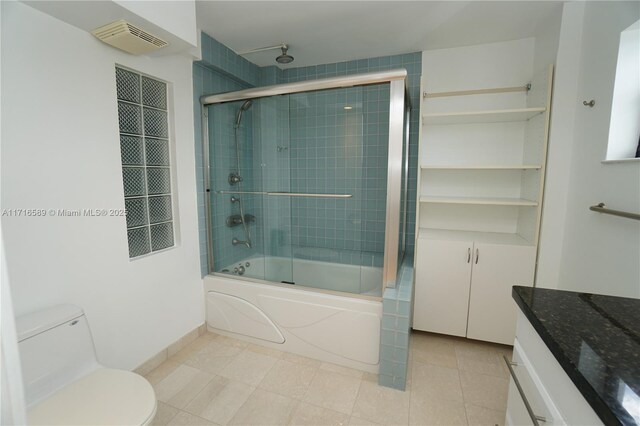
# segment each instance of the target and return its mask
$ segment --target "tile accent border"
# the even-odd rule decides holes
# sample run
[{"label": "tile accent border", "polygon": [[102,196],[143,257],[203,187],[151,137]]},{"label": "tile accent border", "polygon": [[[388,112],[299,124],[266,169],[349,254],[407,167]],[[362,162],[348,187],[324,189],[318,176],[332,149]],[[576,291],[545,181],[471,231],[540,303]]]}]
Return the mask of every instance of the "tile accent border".
[{"label": "tile accent border", "polygon": [[144,376],[156,368],[189,344],[194,341],[200,336],[207,332],[207,328],[206,323],[203,323],[174,342],[153,356],[133,370],[133,372]]},{"label": "tile accent border", "polygon": [[412,256],[405,256],[402,264],[397,287],[385,289],[383,296],[383,312],[380,345],[380,367],[378,381],[379,385],[401,390],[405,390],[407,377],[410,335],[410,322],[412,306],[414,275]]}]

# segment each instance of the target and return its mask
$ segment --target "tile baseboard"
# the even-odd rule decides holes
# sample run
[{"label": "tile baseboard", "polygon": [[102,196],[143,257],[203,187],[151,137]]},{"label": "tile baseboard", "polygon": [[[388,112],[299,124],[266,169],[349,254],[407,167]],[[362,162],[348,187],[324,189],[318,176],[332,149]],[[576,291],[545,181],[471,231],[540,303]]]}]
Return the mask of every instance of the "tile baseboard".
[{"label": "tile baseboard", "polygon": [[207,332],[207,327],[205,322],[180,338],[141,364],[133,370],[136,374],[145,375],[152,371],[169,358],[178,352],[186,346],[197,339],[198,337]]}]

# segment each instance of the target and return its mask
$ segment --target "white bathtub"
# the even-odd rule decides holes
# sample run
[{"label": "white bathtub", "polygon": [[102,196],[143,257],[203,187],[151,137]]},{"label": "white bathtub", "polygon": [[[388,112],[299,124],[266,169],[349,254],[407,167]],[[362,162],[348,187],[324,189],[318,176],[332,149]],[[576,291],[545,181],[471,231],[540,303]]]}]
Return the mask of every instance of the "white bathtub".
[{"label": "white bathtub", "polygon": [[245,277],[277,282],[288,281],[300,286],[372,296],[381,297],[382,291],[382,267],[377,267],[353,265],[283,257],[267,256],[257,256],[246,259],[223,268],[232,273],[235,268],[241,265],[245,267]]},{"label": "white bathtub", "polygon": [[[231,278],[221,274],[205,276],[204,282],[208,329],[212,331],[273,348],[374,373],[378,372],[382,304],[380,300],[331,294],[327,290],[343,290],[348,284],[374,281],[379,288],[380,279],[376,275],[379,268],[365,267],[362,273],[376,277],[368,281],[354,279],[356,272],[360,277],[360,267],[303,260],[296,260],[291,267],[291,259],[267,258],[266,262],[258,258],[245,259],[242,264],[251,263],[244,276]],[[259,282],[252,277],[279,277],[285,267],[293,270],[293,278],[313,275],[314,283],[324,286],[320,291],[295,285]],[[231,272],[241,262],[230,267]]]}]

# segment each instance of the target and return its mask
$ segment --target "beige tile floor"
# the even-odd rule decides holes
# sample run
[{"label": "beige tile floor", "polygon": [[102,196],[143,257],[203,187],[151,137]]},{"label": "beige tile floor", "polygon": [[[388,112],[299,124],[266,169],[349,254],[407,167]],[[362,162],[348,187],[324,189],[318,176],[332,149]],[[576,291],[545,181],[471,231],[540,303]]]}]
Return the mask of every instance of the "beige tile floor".
[{"label": "beige tile floor", "polygon": [[203,335],[147,375],[157,394],[158,409],[154,424],[159,425],[468,425],[503,425],[505,415],[508,381],[508,373],[501,358],[503,354],[511,355],[510,347],[414,331],[411,337],[408,384],[405,392],[378,386],[376,375],[262,347],[211,333]]}]

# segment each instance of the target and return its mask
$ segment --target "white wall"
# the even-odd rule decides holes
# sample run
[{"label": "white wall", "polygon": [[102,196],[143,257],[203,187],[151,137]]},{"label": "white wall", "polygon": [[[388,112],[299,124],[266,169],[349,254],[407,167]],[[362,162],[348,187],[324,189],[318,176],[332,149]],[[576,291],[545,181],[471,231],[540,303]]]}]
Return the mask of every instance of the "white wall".
[{"label": "white wall", "polygon": [[154,57],[171,55],[184,52],[197,55],[198,37],[199,33],[196,26],[195,0],[146,1],[132,0],[113,1],[109,0],[96,1],[32,0],[21,0],[26,4],[44,13],[83,30],[90,32],[97,28],[119,20],[125,20],[168,42],[168,45],[148,55]]},{"label": "white wall", "polygon": [[556,9],[552,10],[546,19],[542,21],[536,29],[535,35],[534,66],[533,64],[534,73],[547,68],[549,64],[555,64],[556,60],[559,42],[562,19],[562,5],[558,5]]},{"label": "white wall", "polygon": [[111,367],[133,368],[204,321],[204,307],[202,281],[199,274],[193,122],[192,71],[190,58],[179,56],[135,57],[111,48],[95,39],[92,35],[48,16],[21,3],[2,2],[2,208],[82,209],[87,208],[124,209],[121,170],[114,65],[120,64],[171,82],[173,103],[172,123],[174,150],[173,188],[175,192],[177,245],[174,249],[129,262],[125,217],[3,217],[7,262],[10,268],[15,310],[19,314],[56,303],[69,302],[83,307],[90,323],[100,361]]},{"label": "white wall", "polygon": [[567,214],[567,202],[569,195],[569,179],[574,142],[575,116],[577,108],[578,84],[577,76],[580,72],[580,52],[585,2],[569,2],[564,4],[560,30],[558,36],[557,59],[551,58],[555,64],[554,79],[550,124],[545,185],[540,236],[536,285],[549,288],[558,287],[560,270],[563,260],[564,231]]},{"label": "white wall", "polygon": [[198,35],[196,19],[196,6],[194,0],[165,1],[114,0],[114,2],[177,36],[194,46],[198,46]]},{"label": "white wall", "polygon": [[[640,297],[640,222],[591,212],[587,207],[602,201],[612,208],[636,212],[640,210],[640,162],[603,164],[606,155],[610,116],[620,32],[637,20],[640,13],[640,5],[636,2],[587,2],[583,4],[565,4],[554,95],[554,110],[552,118],[549,172],[555,179],[548,179],[541,242],[541,256],[536,285],[623,296]],[[564,213],[561,203],[555,205],[549,202],[549,196],[566,197],[566,214],[563,222],[551,219]],[[596,99],[595,108],[583,107],[582,100]],[[564,153],[559,158],[554,152],[554,146]],[[561,96],[564,104],[561,110],[557,103]],[[575,84],[575,97],[571,91]],[[566,126],[573,121],[573,128]],[[563,250],[558,253],[559,243]],[[565,133],[562,139],[559,132]]]}]

